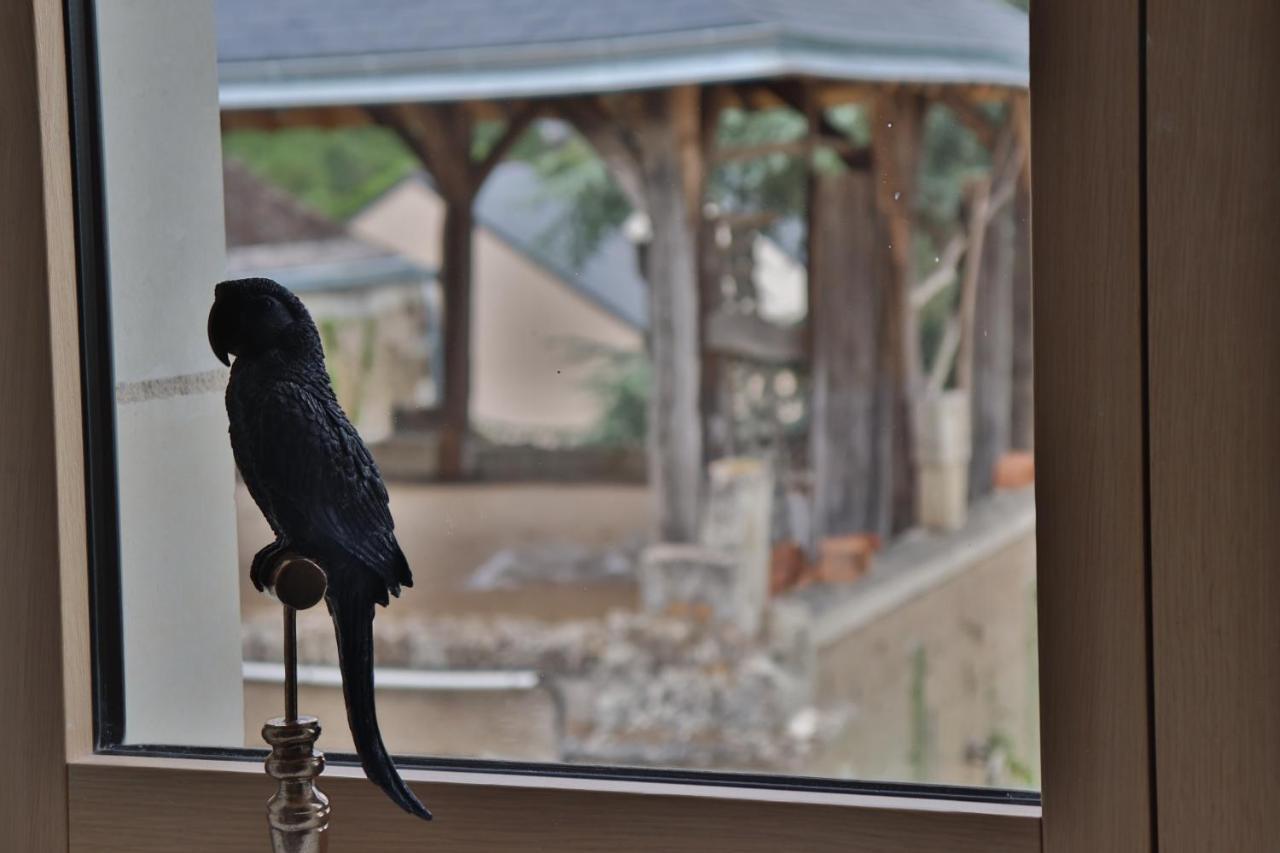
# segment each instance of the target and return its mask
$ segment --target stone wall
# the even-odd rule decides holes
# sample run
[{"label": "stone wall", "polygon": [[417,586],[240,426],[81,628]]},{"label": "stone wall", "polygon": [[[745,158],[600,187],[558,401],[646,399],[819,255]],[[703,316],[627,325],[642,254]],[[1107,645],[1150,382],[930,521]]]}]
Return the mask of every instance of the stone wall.
[{"label": "stone wall", "polygon": [[[1038,778],[1038,722],[1034,592],[1034,510],[1031,493],[1001,494],[974,507],[964,530],[949,534],[913,534],[889,547],[877,560],[871,574],[856,583],[808,586],[771,601],[757,625],[742,624],[734,607],[720,613],[713,598],[734,586],[734,574],[721,555],[700,546],[661,562],[660,584],[642,574],[640,587],[652,586],[648,609],[557,623],[510,616],[379,619],[375,624],[378,666],[430,671],[521,670],[536,672],[553,701],[558,739],[550,753],[559,761],[803,774],[862,779],[1034,788]],[[332,632],[321,614],[308,613],[300,625],[300,653],[306,663],[336,663]],[[245,627],[246,660],[279,660],[278,614],[271,611]],[[474,712],[508,728],[524,724],[502,715],[525,713],[477,698]],[[495,737],[470,754],[514,758],[524,755]],[[682,575],[696,578],[693,587],[680,583]]]},{"label": "stone wall", "polygon": [[[378,689],[376,696],[379,721],[388,750],[397,754],[535,761],[554,761],[560,759],[560,716],[555,697],[542,687],[525,690],[438,690]],[[354,752],[340,686],[301,684],[299,690],[299,711],[322,720],[321,752]],[[265,721],[282,713],[282,688],[279,683],[245,682],[245,746],[262,748],[261,729]]]},{"label": "stone wall", "polygon": [[[894,565],[895,555],[887,554],[878,569],[890,582],[865,588],[862,603],[848,602],[845,610],[868,607],[837,624],[838,608],[814,623],[817,645],[817,705],[843,708],[846,721],[805,772],[826,776],[1022,788],[1039,786],[1038,682],[1035,597],[1035,541],[1033,521],[1025,519],[1028,508],[1001,496],[1003,516],[973,518],[967,534],[970,550],[950,549],[922,559],[915,554],[910,569]],[[916,588],[892,590],[894,580],[909,586],[912,573],[934,575]],[[956,566],[943,565],[954,555],[961,557]],[[1029,505],[1030,494],[1017,496]]]}]

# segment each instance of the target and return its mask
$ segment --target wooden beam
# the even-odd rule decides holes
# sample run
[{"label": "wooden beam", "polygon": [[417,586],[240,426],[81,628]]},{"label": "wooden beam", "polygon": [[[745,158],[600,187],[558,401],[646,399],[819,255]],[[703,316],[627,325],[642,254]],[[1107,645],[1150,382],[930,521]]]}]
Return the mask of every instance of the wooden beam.
[{"label": "wooden beam", "polygon": [[976,136],[981,144],[989,150],[995,147],[999,126],[983,113],[974,101],[953,89],[946,89],[942,94],[940,100],[955,116],[958,120]]},{"label": "wooden beam", "polygon": [[[5,756],[0,771],[0,825],[6,849],[36,853],[68,850],[67,744],[87,710],[87,666],[64,673],[64,660],[75,661],[88,629],[63,633],[80,609],[74,594],[88,592],[77,582],[63,588],[70,576],[62,562],[87,582],[82,476],[66,483],[67,470],[80,475],[81,451],[78,347],[75,323],[60,326],[59,319],[75,318],[75,263],[63,4],[42,0],[7,4],[0,29],[0,113],[5,116],[0,145],[0,257],[5,258],[0,277],[0,392],[8,403],[0,414],[0,472],[0,537],[5,553],[0,569],[0,682],[7,687],[0,696],[0,720]],[[74,388],[70,396],[56,391],[60,380]],[[67,699],[86,700],[83,708],[67,707]]]},{"label": "wooden beam", "polygon": [[700,413],[699,312],[697,237],[703,179],[699,90],[695,87],[680,87],[657,92],[629,95],[615,105],[639,151],[639,166],[653,234],[648,254],[650,309],[649,347],[653,379],[649,410],[649,481],[657,506],[658,534],[665,542],[695,542],[698,531],[704,456]]},{"label": "wooden beam", "polygon": [[826,535],[856,533],[889,534],[892,524],[894,400],[893,379],[887,370],[881,341],[887,333],[882,323],[886,297],[892,286],[888,276],[885,223],[878,215],[873,175],[851,171],[816,177],[813,203],[815,231],[811,238],[810,275],[816,283],[811,311],[813,332],[811,378],[810,446],[814,476],[814,544]]},{"label": "wooden beam", "polygon": [[[726,253],[718,244],[716,236],[723,220],[706,215],[702,203],[703,192],[700,188],[697,213],[698,297],[698,329],[700,382],[699,387],[699,408],[702,427],[704,460],[712,460],[727,452],[732,445],[733,417],[723,374],[724,357],[711,346],[711,316],[720,309],[723,298],[721,283],[726,267]],[[700,130],[699,144],[704,163],[710,164],[717,150],[721,110],[729,97],[725,86],[703,87],[699,114]]]},{"label": "wooden beam", "polygon": [[[763,88],[792,109],[808,117],[810,122],[811,145],[814,140],[847,140],[847,134],[829,119],[809,80],[772,80],[763,84]],[[847,167],[856,170],[865,170],[871,167],[871,151],[864,148],[851,146],[846,150],[836,149],[836,152]]]},{"label": "wooden beam", "polygon": [[920,436],[919,407],[921,376],[917,314],[910,301],[915,278],[912,250],[917,175],[924,114],[924,101],[918,94],[906,89],[890,89],[877,99],[872,117],[872,147],[877,205],[888,226],[887,241],[892,262],[891,275],[892,286],[886,299],[884,343],[890,371],[895,381],[897,426],[894,430],[894,530],[904,529],[913,525],[916,513],[917,467],[916,454]]},{"label": "wooden beam", "polygon": [[1274,370],[1280,359],[1280,234],[1280,59],[1275,48],[1280,8],[1273,0],[1243,0],[1209,6],[1183,0],[1145,5],[1146,65],[1146,310],[1150,568],[1152,676],[1158,848],[1161,853],[1263,853],[1277,849],[1280,821],[1275,795],[1280,777],[1280,632],[1278,555],[1280,551],[1280,400]]},{"label": "wooden beam", "polygon": [[801,139],[726,148],[721,148],[715,151],[710,160],[716,164],[757,159],[777,154],[792,156],[805,156],[817,145],[830,149],[847,162],[856,163],[855,168],[866,168],[870,162],[870,151],[864,146],[857,146],[846,138],[836,138],[820,135],[811,139]]},{"label": "wooden beam", "polygon": [[1013,450],[1031,451],[1034,447],[1033,323],[1032,308],[1033,290],[1031,272],[1031,197],[1029,185],[1020,179],[1014,207],[1015,233],[1015,263],[1013,277],[1013,321],[1012,359],[1013,385],[1010,420],[1010,443]]},{"label": "wooden beam", "polygon": [[225,110],[220,113],[220,120],[221,132],[225,133],[242,130],[250,130],[271,131],[277,129],[281,126],[274,110]]},{"label": "wooden beam", "polygon": [[714,221],[718,224],[727,226],[733,229],[757,229],[764,228],[783,218],[783,214],[774,210],[763,210],[759,211],[723,212],[715,214]]},{"label": "wooden beam", "polygon": [[1031,179],[1031,149],[1030,102],[1029,93],[1020,93],[1012,97],[1011,105],[1012,113],[1011,119],[1022,158],[1021,179],[1024,190],[1029,191]]},{"label": "wooden beam", "polygon": [[[576,778],[550,780],[494,773],[404,770],[410,786],[441,817],[427,828],[389,809],[384,795],[355,768],[334,764],[325,771],[323,789],[343,810],[330,829],[330,850],[387,853],[469,853],[528,853],[531,849],[559,853],[711,853],[775,853],[801,850],[805,853],[1002,853],[1040,853],[1038,809],[1026,806],[972,808],[948,800],[905,797],[888,809],[881,797],[846,795],[825,806],[765,790],[747,795],[689,785],[621,782]],[[68,778],[73,801],[70,847],[55,848],[61,853],[205,853],[266,850],[262,805],[273,789],[255,762],[126,759],[114,765],[99,757],[96,762],[57,767]],[[54,847],[9,847],[12,853],[51,853]]]},{"label": "wooden beam", "polygon": [[708,316],[706,348],[717,354],[763,364],[781,365],[798,363],[804,360],[803,335],[799,327],[785,327],[771,322],[754,315],[735,313],[722,308]]},{"label": "wooden beam", "polygon": [[[969,329],[971,336],[970,352],[972,381],[970,397],[971,429],[971,449],[968,487],[970,500],[987,495],[994,489],[995,468],[999,459],[1009,448],[1012,399],[1014,225],[1011,208],[1006,207],[990,219],[985,230],[974,314],[976,320]],[[1018,184],[1016,174],[1011,183]]]},{"label": "wooden beam", "polygon": [[818,103],[824,110],[837,106],[860,103],[872,103],[880,93],[882,86],[878,84],[868,83],[854,83],[814,80],[815,91]]},{"label": "wooden beam", "polygon": [[472,177],[477,193],[492,172],[507,156],[537,117],[539,113],[537,108],[529,105],[519,105],[508,114],[503,132],[492,148],[481,161],[474,164],[472,170]]},{"label": "wooden beam", "polygon": [[442,259],[439,278],[444,299],[444,377],[442,393],[438,474],[443,480],[457,480],[466,475],[471,389],[472,286],[473,282],[474,200],[487,177],[506,156],[539,113],[528,104],[518,105],[508,113],[507,125],[491,151],[480,161],[473,160],[472,149],[477,113],[464,104],[399,104],[368,107],[367,114],[374,120],[394,130],[430,172],[447,206],[441,235]]},{"label": "wooden beam", "polygon": [[396,131],[432,175],[446,204],[441,236],[442,258],[439,276],[444,304],[443,342],[444,377],[440,408],[438,476],[445,480],[458,480],[466,475],[471,387],[472,277],[474,226],[473,203],[480,184],[480,175],[470,156],[474,127],[473,115],[458,105],[402,104],[368,108],[372,118]]},{"label": "wooden beam", "polygon": [[447,199],[442,234],[442,261],[440,273],[444,305],[443,340],[444,362],[444,378],[441,401],[442,422],[440,435],[438,475],[445,480],[460,480],[466,472],[471,387],[472,337],[472,264],[474,221],[472,202]]},{"label": "wooden beam", "polygon": [[[1157,846],[1152,833],[1154,773],[1166,771],[1149,750],[1153,732],[1164,731],[1164,720],[1150,708],[1146,462],[1146,303],[1143,297],[1142,159],[1158,133],[1143,134],[1143,96],[1150,51],[1143,11],[1169,5],[1128,0],[1074,0],[1068,3],[1036,1],[1029,21],[1035,163],[1034,222],[1038,234],[1034,251],[1036,380],[1043,393],[1036,405],[1037,588],[1042,734],[1043,853],[1108,851],[1172,853],[1163,831]],[[1213,210],[1203,196],[1177,198],[1172,207]],[[1208,22],[1224,12],[1201,2],[1196,16]],[[1236,852],[1241,848],[1213,840],[1200,849]],[[1204,422],[1184,410],[1175,417],[1185,426]],[[1221,811],[1208,828],[1225,827],[1231,818]],[[1235,90],[1257,98],[1256,80]],[[1190,127],[1213,126],[1201,112]],[[1180,700],[1196,706],[1199,696],[1184,694]],[[1218,466],[1217,482],[1231,482]],[[1261,810],[1247,819],[1256,826]]]},{"label": "wooden beam", "polygon": [[344,127],[365,126],[372,122],[368,109],[359,105],[337,105],[333,106],[284,109],[225,110],[220,113],[221,129],[224,133],[244,129],[272,131],[294,127],[315,127],[328,129]]},{"label": "wooden beam", "polygon": [[470,114],[455,104],[395,104],[369,107],[369,113],[377,121],[395,130],[429,171],[442,195],[459,203],[473,201],[476,190],[471,157],[471,148],[474,125]]},{"label": "wooden beam", "polygon": [[640,165],[641,151],[631,132],[616,119],[598,97],[589,96],[551,101],[550,109],[572,125],[590,144],[605,164],[618,187],[627,199],[633,210],[639,213],[648,213]]},{"label": "wooden beam", "polygon": [[1019,187],[1027,152],[1019,143],[1014,127],[1010,124],[1005,124],[997,134],[995,146],[993,151],[990,183],[991,191],[985,215],[989,221],[1012,201]]},{"label": "wooden beam", "polygon": [[700,356],[703,346],[699,241],[705,163],[704,118],[699,87],[685,86],[651,92],[625,93],[608,97],[573,98],[555,102],[555,109],[593,145],[635,210],[648,215],[653,236],[643,251],[643,264],[649,284],[650,326],[648,346],[652,364],[653,383],[649,408],[649,481],[656,505],[659,538],[673,542],[691,542],[697,539],[704,457],[702,378]]}]

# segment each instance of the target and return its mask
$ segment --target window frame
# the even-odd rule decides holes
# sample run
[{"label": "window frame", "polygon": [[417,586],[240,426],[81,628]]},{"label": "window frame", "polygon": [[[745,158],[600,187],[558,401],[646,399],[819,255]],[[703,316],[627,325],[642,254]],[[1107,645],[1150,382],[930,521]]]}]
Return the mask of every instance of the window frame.
[{"label": "window frame", "polygon": [[[939,797],[883,797],[875,788],[802,789],[734,787],[735,778],[692,774],[701,786],[644,778],[584,778],[574,767],[562,776],[512,774],[512,768],[407,769],[404,776],[452,818],[426,829],[387,809],[353,767],[332,767],[322,785],[341,805],[332,833],[381,850],[416,849],[426,838],[446,849],[516,850],[533,837],[562,850],[770,850],[803,844],[805,850],[1007,851],[1152,848],[1145,375],[1142,67],[1140,1],[1081,0],[1073,4],[1038,4],[1032,19],[1033,147],[1036,164],[1036,326],[1037,442],[1042,460],[1037,487],[1039,572],[1044,807]],[[0,29],[0,105],[40,119],[13,129],[12,157],[0,177],[28,176],[0,204],[0,254],[18,259],[27,276],[0,276],[0,297],[37,312],[0,317],[0,380],[17,363],[37,379],[19,387],[6,418],[36,430],[32,446],[0,448],[0,460],[36,490],[5,491],[0,533],[24,532],[6,569],[28,596],[0,600],[0,622],[31,629],[45,653],[29,645],[0,650],[0,676],[40,679],[21,710],[0,704],[0,730],[17,730],[48,746],[35,756],[24,751],[0,772],[25,781],[24,795],[6,799],[23,823],[43,826],[23,850],[170,850],[178,837],[205,849],[242,849],[263,843],[261,803],[271,785],[255,764],[187,751],[184,757],[100,751],[104,732],[94,732],[96,660],[90,646],[90,548],[105,547],[86,522],[86,464],[106,439],[81,427],[103,402],[81,394],[84,372],[95,367],[81,350],[77,285],[91,271],[76,268],[76,229],[101,207],[95,191],[71,181],[73,150],[69,113],[85,106],[68,99],[67,52],[83,50],[59,0],[18,0],[6,13],[15,25]],[[1088,164],[1074,153],[1106,146],[1120,155]],[[1054,262],[1069,245],[1071,265]],[[1100,234],[1098,222],[1122,223]],[[1098,669],[1099,654],[1115,663]]]}]

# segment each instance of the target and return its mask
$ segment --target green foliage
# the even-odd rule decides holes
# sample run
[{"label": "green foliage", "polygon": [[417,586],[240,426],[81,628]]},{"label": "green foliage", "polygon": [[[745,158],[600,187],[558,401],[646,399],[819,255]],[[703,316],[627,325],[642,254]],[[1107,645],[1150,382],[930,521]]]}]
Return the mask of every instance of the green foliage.
[{"label": "green foliage", "polygon": [[922,644],[913,649],[910,662],[909,703],[911,717],[910,724],[910,741],[908,759],[914,778],[918,781],[925,781],[929,780],[932,731],[926,691],[926,684],[928,672],[927,652]]},{"label": "green foliage", "polygon": [[229,132],[223,136],[223,155],[244,163],[252,172],[290,193],[313,210],[338,221],[347,219],[418,166],[415,158],[394,133],[386,128],[368,126],[336,129],[294,128],[272,131],[244,130]]},{"label": "green foliage", "polygon": [[990,154],[972,132],[960,122],[950,110],[940,105],[933,105],[927,110],[923,132],[920,169],[918,180],[917,212],[925,224],[940,229],[952,227],[958,222],[964,186],[972,178],[985,173],[990,167]]},{"label": "green foliage", "polygon": [[[744,212],[770,211],[785,215],[799,215],[804,211],[807,186],[804,158],[784,153],[774,153],[763,157],[725,162],[712,170],[708,179],[708,199],[725,209]],[[806,122],[802,116],[790,110],[778,109],[759,112],[746,112],[739,109],[730,109],[721,114],[717,134],[717,144],[725,149],[797,141],[806,133]]]},{"label": "green foliage", "polygon": [[582,343],[580,350],[581,356],[594,362],[586,387],[599,401],[601,412],[599,419],[586,438],[589,443],[611,446],[623,446],[643,444],[647,433],[648,407],[651,385],[651,367],[646,353],[614,349],[595,344]]},{"label": "green foliage", "polygon": [[[621,227],[631,212],[632,207],[588,142],[572,131],[560,140],[536,134],[511,154],[530,163],[538,173],[548,196],[569,201],[565,214],[547,228],[544,239],[565,240],[572,263],[579,267],[598,247],[604,238]],[[707,198],[726,209],[738,211],[776,211],[787,217],[803,215],[807,188],[804,159],[780,153],[760,158],[725,163],[710,171]],[[723,146],[745,146],[800,139],[805,130],[805,119],[792,111],[780,109],[753,113],[731,108],[722,115],[718,130],[718,143]]]},{"label": "green foliage", "polygon": [[[986,740],[982,745],[980,752],[988,756],[999,755],[1002,759],[1003,768],[1012,779],[1029,788],[1034,788],[1037,783],[1036,773],[1031,765],[1017,754],[1016,745],[1008,733],[997,728],[990,731]],[[1001,784],[1003,779],[990,779],[991,784]]]},{"label": "green foliage", "polygon": [[827,117],[834,126],[841,130],[858,146],[870,146],[871,138],[870,118],[866,108],[860,104],[845,104],[836,106],[828,110]]},{"label": "green foliage", "polygon": [[572,264],[579,269],[606,237],[620,228],[631,212],[630,204],[610,176],[606,167],[585,139],[575,133],[559,141],[547,140],[539,134],[528,134],[527,143],[512,152],[512,156],[524,159],[532,165],[542,181],[545,196],[570,201],[563,215],[551,223],[540,238],[546,241],[564,241]]},{"label": "green foliage", "polygon": [[[479,121],[474,127],[471,151],[471,157],[473,161],[483,160],[505,134],[507,122],[498,120]],[[528,159],[546,146],[543,136],[535,124],[526,128],[507,153],[505,159]]]}]

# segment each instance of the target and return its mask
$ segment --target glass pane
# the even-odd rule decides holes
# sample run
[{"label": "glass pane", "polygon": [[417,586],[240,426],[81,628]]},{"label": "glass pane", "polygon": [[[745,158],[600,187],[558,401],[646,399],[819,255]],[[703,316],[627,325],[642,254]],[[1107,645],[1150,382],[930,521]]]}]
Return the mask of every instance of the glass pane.
[{"label": "glass pane", "polygon": [[[249,563],[275,537],[231,459],[222,394],[227,379],[204,337],[216,280],[269,277],[298,294],[315,322],[335,396],[377,461],[414,584],[375,618],[379,719],[389,749],[403,755],[635,766],[1037,789],[1039,773],[1035,600],[1026,8],[1004,0],[777,2],[524,3],[284,2],[101,0],[96,8],[113,326],[127,742],[259,746],[262,721],[281,713],[281,608],[249,583]],[[323,607],[300,615],[301,709],[325,722],[322,749],[350,751],[332,623]]]}]

